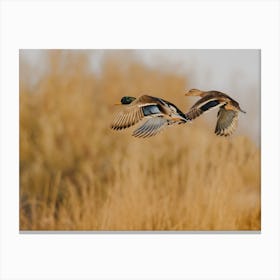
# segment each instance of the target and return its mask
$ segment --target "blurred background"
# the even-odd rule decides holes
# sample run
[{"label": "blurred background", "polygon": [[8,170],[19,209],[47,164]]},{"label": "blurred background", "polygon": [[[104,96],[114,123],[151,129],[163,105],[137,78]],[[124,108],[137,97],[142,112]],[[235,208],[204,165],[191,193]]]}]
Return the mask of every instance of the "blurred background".
[{"label": "blurred background", "polygon": [[[19,56],[20,76],[19,84],[20,90],[20,230],[254,230],[260,230],[260,50],[20,50]],[[247,114],[240,114],[239,125],[235,133],[229,138],[218,137],[214,133],[217,112],[213,111],[186,125],[173,126],[154,138],[138,139],[131,136],[133,129],[118,132],[109,130],[113,114],[118,108],[114,105],[124,95],[138,96],[145,93],[165,99],[175,104],[185,113],[198,98],[184,96],[185,92],[192,88],[223,91],[238,101]]]}]

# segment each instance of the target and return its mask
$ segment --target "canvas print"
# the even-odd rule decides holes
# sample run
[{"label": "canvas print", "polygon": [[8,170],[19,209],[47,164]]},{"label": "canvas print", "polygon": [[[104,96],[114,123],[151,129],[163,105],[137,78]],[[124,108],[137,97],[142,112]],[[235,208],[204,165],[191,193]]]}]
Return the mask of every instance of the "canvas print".
[{"label": "canvas print", "polygon": [[239,49],[157,50],[142,49],[126,50],[45,50],[23,49],[19,51],[20,148],[19,225],[20,231],[74,231],[113,232],[124,231],[131,232],[230,231],[260,231],[261,227],[260,104],[261,99],[260,84],[260,50]]}]

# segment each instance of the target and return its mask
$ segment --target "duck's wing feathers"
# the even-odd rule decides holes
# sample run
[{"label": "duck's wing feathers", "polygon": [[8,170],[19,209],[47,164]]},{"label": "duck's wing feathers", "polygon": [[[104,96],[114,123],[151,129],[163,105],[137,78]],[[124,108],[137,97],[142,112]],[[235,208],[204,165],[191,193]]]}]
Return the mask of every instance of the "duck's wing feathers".
[{"label": "duck's wing feathers", "polygon": [[136,137],[140,137],[144,138],[153,136],[157,134],[163,130],[167,125],[168,127],[169,122],[168,120],[162,117],[157,117],[149,119],[146,122],[135,130],[132,135]]},{"label": "duck's wing feathers", "polygon": [[143,95],[129,105],[124,105],[123,108],[114,115],[113,120],[111,124],[111,128],[117,130],[119,130],[127,128],[135,124],[141,120],[146,117],[153,116],[163,116],[163,113],[161,112],[159,107],[156,101],[152,98],[146,95]]},{"label": "duck's wing feathers", "polygon": [[238,112],[234,110],[226,110],[222,106],[218,112],[218,118],[216,126],[215,131],[216,134],[222,136],[228,136],[232,134],[236,128],[238,123]]},{"label": "duck's wing feathers", "polygon": [[226,101],[220,98],[205,96],[198,101],[191,107],[190,111],[186,113],[186,117],[188,120],[192,120],[196,118],[205,112],[209,111],[213,109],[218,108],[226,104]]}]

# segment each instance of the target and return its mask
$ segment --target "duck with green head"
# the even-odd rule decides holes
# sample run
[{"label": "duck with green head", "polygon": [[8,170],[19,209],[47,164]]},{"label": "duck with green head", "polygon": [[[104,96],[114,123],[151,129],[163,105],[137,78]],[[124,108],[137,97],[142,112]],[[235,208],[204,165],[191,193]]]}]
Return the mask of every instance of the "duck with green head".
[{"label": "duck with green head", "polygon": [[143,95],[137,98],[130,96],[124,96],[121,100],[121,104],[125,105],[115,116],[111,125],[111,129],[118,130],[125,129],[129,127],[134,125],[142,120],[147,119],[144,123],[134,131],[132,135],[136,137],[148,137],[156,135],[169,125],[185,123],[187,122],[187,120],[184,113],[180,110],[173,104],[167,101],[160,98],[147,95]]}]

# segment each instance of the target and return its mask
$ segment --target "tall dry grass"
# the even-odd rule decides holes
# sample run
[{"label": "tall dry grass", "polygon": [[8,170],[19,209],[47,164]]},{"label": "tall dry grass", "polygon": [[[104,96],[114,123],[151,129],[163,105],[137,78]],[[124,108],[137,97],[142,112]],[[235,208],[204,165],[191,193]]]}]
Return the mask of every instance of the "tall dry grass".
[{"label": "tall dry grass", "polygon": [[109,125],[116,106],[112,105],[124,95],[139,95],[144,92],[164,98],[176,104],[184,111],[190,106],[183,94],[186,88],[185,77],[179,75],[148,68],[136,62],[131,58],[114,54],[108,55],[102,66],[100,75],[93,75],[89,70],[87,54],[82,52],[49,51],[47,71],[37,84],[31,86],[32,71],[22,62],[20,70],[20,230],[260,230],[260,151],[251,140],[244,136],[220,137],[214,135],[213,128],[205,124],[203,118],[192,123],[169,128],[159,135],[149,139],[138,139],[131,136],[131,131],[116,132],[110,130]]}]

